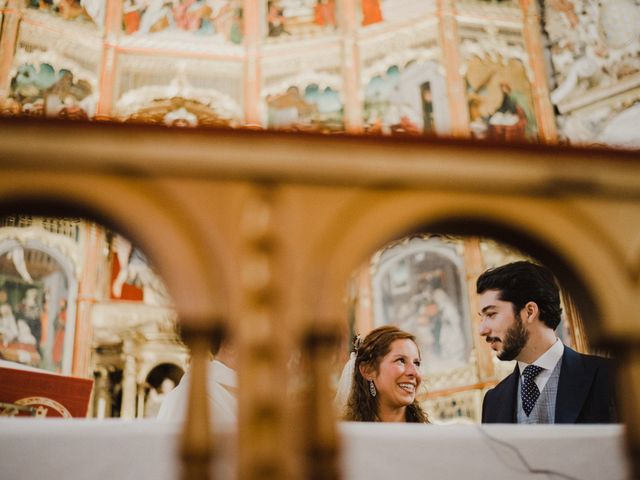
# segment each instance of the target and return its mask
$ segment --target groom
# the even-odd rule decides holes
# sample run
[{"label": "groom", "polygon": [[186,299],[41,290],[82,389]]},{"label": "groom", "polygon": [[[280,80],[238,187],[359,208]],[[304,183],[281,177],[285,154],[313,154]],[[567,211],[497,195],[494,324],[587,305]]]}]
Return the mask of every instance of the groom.
[{"label": "groom", "polygon": [[483,404],[482,423],[610,423],[616,421],[611,360],[600,357],[580,354],[566,346],[556,337],[555,330],[561,320],[561,313],[559,289],[551,272],[545,268],[527,261],[520,261],[485,271],[477,280],[481,320],[479,332],[497,353],[499,360],[518,360],[514,372],[486,394]]}]

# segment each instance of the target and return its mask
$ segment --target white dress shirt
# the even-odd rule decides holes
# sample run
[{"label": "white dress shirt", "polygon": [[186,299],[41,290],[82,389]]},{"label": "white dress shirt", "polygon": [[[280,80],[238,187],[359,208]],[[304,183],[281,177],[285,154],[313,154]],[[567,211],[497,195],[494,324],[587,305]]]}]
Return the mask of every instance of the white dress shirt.
[{"label": "white dress shirt", "polygon": [[[544,353],[539,358],[532,363],[544,369],[535,377],[535,381],[540,393],[542,391],[557,364],[562,358],[564,350],[564,345],[558,338],[555,343]],[[520,382],[523,382],[522,374],[524,370],[529,364],[518,360],[518,364],[520,373]]]}]

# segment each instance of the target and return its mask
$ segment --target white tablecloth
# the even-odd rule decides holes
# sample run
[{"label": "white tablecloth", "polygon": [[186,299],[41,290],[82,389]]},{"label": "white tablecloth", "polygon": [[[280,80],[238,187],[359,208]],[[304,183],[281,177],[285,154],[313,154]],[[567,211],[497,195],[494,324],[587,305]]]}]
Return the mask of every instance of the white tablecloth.
[{"label": "white tablecloth", "polygon": [[[481,479],[501,480],[573,478],[583,480],[620,480],[629,478],[628,467],[623,446],[623,427],[619,425],[555,426],[525,426],[505,425],[475,426],[435,426],[391,424],[342,423],[340,427],[343,449],[342,462],[346,480]],[[180,425],[150,420],[131,421],[109,420],[18,419],[2,418],[0,422],[0,478],[9,480],[56,479],[72,480],[103,479],[145,479],[172,480],[178,478],[177,443]],[[216,466],[217,478],[232,478],[234,433],[218,433],[218,445],[225,447],[220,464]],[[551,475],[543,472],[557,472],[563,475]]]}]

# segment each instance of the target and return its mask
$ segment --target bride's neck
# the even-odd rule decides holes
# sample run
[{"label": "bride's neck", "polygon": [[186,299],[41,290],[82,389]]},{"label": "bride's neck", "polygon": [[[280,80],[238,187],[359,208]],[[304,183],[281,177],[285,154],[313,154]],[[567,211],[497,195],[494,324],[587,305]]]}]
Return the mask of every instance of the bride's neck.
[{"label": "bride's neck", "polygon": [[380,406],[378,413],[378,417],[381,422],[406,422],[406,406],[399,409],[386,409]]}]

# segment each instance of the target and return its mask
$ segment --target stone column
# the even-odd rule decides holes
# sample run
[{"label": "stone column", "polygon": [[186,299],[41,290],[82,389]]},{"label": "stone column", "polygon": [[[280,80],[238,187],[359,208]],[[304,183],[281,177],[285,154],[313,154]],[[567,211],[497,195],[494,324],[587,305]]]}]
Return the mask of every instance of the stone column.
[{"label": "stone column", "polygon": [[264,17],[261,13],[261,3],[257,0],[244,0],[243,5],[244,39],[245,60],[244,61],[244,123],[254,125],[262,125],[262,119],[260,113],[260,93],[262,84],[261,71],[260,46],[262,26],[260,23],[264,21]]},{"label": "stone column", "polygon": [[124,366],[122,382],[122,401],[120,413],[120,417],[123,419],[135,419],[137,386],[136,377],[136,360],[133,354],[133,343],[131,339],[126,339],[123,346],[124,362]]},{"label": "stone column", "polygon": [[345,130],[349,133],[361,133],[363,128],[362,95],[361,89],[360,66],[360,59],[359,48],[357,40],[357,31],[356,0],[343,0],[340,6],[340,24],[342,32],[341,38],[342,46],[342,67],[344,110],[344,120]]},{"label": "stone column", "polygon": [[535,0],[520,0],[523,17],[523,34],[529,62],[529,68],[533,76],[531,80],[533,92],[533,100],[540,141],[547,143],[556,143],[558,139],[554,110],[550,98],[544,59],[544,48],[542,38],[540,12]]},{"label": "stone column", "polygon": [[451,135],[465,138],[470,136],[468,107],[466,97],[465,81],[461,73],[462,61],[458,48],[459,40],[456,13],[455,0],[437,0],[437,13],[439,21],[439,35],[442,61],[446,72],[448,102],[450,111],[451,125]]},{"label": "stone column", "polygon": [[475,237],[467,237],[464,241],[464,261],[466,268],[466,280],[471,319],[470,317],[473,342],[476,352],[476,356],[478,364],[478,372],[480,380],[483,381],[492,378],[494,374],[493,355],[491,349],[484,339],[479,334],[480,317],[476,314],[479,310],[478,297],[476,293],[476,281],[478,277],[485,269],[481,251],[479,238]]},{"label": "stone column", "polygon": [[137,405],[136,418],[144,418],[145,412],[145,384],[139,384],[137,394]]},{"label": "stone column", "polygon": [[81,226],[84,230],[82,237],[84,245],[83,252],[83,267],[78,289],[77,309],[76,313],[72,371],[72,375],[84,377],[91,375],[90,368],[91,343],[93,333],[91,319],[92,306],[100,296],[98,281],[101,269],[101,253],[106,247],[106,241],[104,229],[96,224],[85,222]]},{"label": "stone column", "polygon": [[18,0],[9,0],[7,7],[4,12],[4,17],[0,39],[0,99],[8,96],[11,82],[10,73],[15,53],[21,16]]},{"label": "stone column", "polygon": [[96,110],[96,117],[111,118],[112,114],[113,98],[117,64],[117,51],[118,39],[121,31],[122,15],[122,0],[107,0],[104,30],[102,55],[100,72],[98,104]]},{"label": "stone column", "polygon": [[107,418],[111,416],[111,399],[109,378],[107,369],[104,367],[100,367],[95,371],[94,404],[93,415],[95,418],[102,419]]}]

